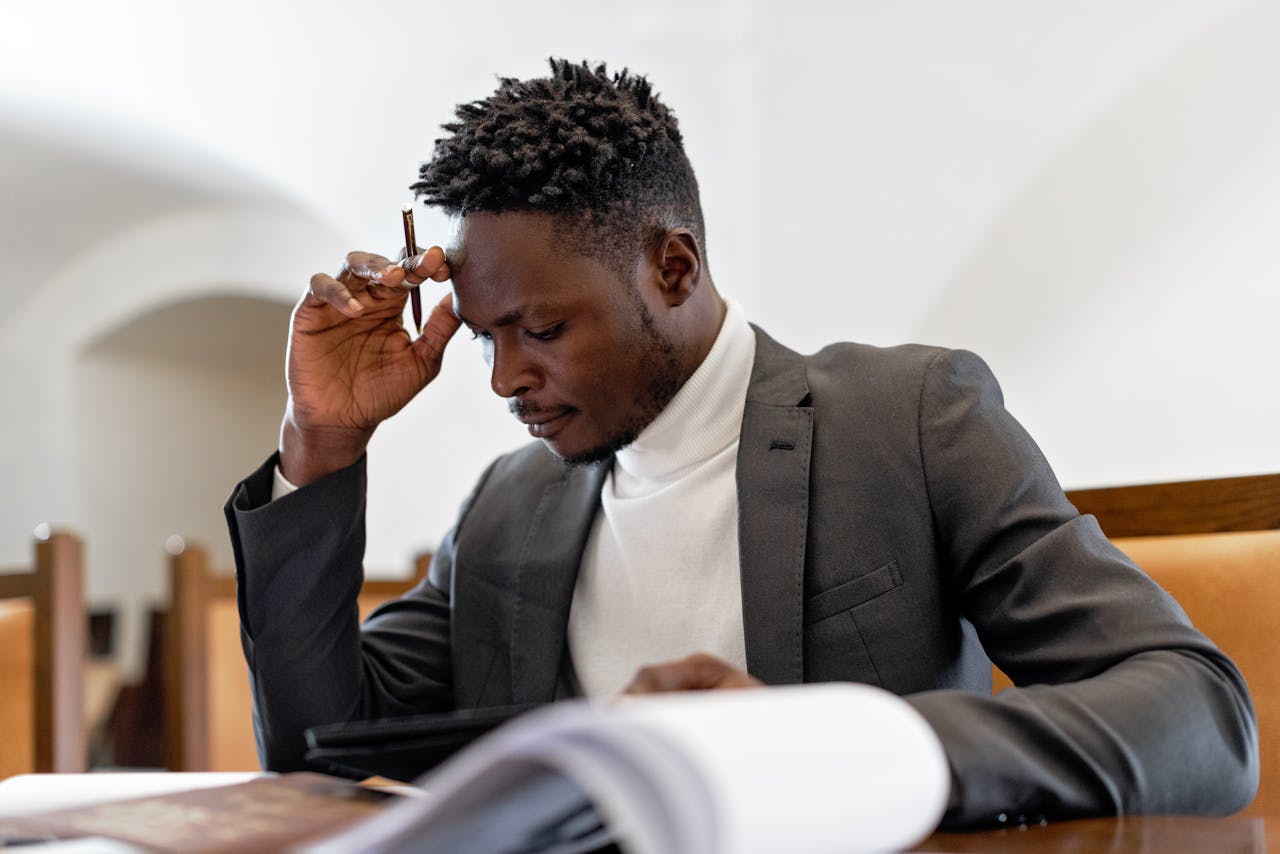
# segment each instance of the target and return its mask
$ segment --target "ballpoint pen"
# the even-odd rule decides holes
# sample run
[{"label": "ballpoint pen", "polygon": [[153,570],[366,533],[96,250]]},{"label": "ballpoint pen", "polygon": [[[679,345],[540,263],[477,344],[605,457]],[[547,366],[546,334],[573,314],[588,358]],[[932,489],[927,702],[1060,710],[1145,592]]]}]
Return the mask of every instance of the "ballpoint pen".
[{"label": "ballpoint pen", "polygon": [[[405,243],[405,259],[412,259],[417,253],[417,248],[414,228],[412,203],[405,203],[402,208],[402,215]],[[417,286],[411,286],[410,297],[415,334],[420,334],[422,329],[422,312],[421,297]]]}]

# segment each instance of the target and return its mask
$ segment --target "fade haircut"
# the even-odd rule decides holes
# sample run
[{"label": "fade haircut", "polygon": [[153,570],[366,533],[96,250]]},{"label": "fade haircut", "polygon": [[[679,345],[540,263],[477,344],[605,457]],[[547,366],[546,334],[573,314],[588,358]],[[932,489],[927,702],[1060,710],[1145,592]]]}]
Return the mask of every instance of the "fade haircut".
[{"label": "fade haircut", "polygon": [[551,76],[527,80],[504,78],[490,97],[458,106],[455,121],[442,125],[450,135],[436,140],[432,159],[420,167],[419,180],[411,186],[417,197],[456,216],[479,212],[539,212],[554,215],[554,236],[573,252],[600,260],[625,282],[632,282],[636,258],[673,227],[690,229],[706,261],[704,227],[696,178],[685,153],[675,114],[658,99],[647,79],[624,70],[611,76],[603,63],[595,66],[551,58]]}]

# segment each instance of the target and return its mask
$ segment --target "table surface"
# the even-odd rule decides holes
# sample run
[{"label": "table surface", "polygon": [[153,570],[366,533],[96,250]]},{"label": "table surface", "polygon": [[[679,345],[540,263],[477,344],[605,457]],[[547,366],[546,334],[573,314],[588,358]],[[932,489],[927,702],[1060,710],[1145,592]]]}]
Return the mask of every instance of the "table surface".
[{"label": "table surface", "polygon": [[[1111,854],[1179,852],[1268,852],[1269,839],[1280,850],[1280,818],[1239,815],[1223,818],[1169,817],[1140,817],[1089,819],[981,831],[935,833],[911,851],[921,854],[962,854],[966,852],[1001,852],[1061,851],[1076,854]],[[242,782],[259,774],[133,773],[62,774],[22,775],[0,782],[0,816],[14,816],[41,810],[82,805],[109,800]]]},{"label": "table surface", "polygon": [[1081,854],[1142,852],[1146,854],[1165,852],[1212,852],[1226,854],[1268,852],[1268,839],[1280,850],[1280,819],[1239,815],[1224,818],[1170,817],[1162,816],[1090,819],[1047,823],[1043,825],[961,833],[936,833],[911,851],[950,854],[962,852],[1017,852],[1048,851]]}]

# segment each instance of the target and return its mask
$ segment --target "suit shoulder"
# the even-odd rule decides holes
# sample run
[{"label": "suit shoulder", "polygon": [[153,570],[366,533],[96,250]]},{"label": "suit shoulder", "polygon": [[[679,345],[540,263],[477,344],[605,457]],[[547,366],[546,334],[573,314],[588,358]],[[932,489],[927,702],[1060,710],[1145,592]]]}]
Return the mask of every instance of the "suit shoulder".
[{"label": "suit shoulder", "polygon": [[852,384],[871,392],[875,391],[900,393],[911,386],[918,389],[924,375],[936,361],[957,352],[940,347],[912,343],[888,347],[882,347],[852,342],[841,342],[832,344],[805,358],[807,379],[815,396],[832,389],[846,390]]},{"label": "suit shoulder", "polygon": [[964,350],[917,344],[880,347],[857,343],[843,342],[830,345],[812,355],[804,357],[806,378],[812,403],[837,415],[850,409],[880,409],[906,416],[917,411],[928,389],[937,390],[971,386],[998,390],[998,385],[986,363],[974,353]]}]

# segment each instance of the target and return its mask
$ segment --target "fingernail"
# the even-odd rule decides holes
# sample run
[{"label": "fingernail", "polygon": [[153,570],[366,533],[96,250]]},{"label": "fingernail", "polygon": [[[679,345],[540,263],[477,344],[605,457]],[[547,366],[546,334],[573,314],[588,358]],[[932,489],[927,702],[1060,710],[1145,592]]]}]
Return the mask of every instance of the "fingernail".
[{"label": "fingernail", "polygon": [[353,297],[348,300],[347,306],[350,310],[357,313],[361,312],[363,309],[363,305]]}]

